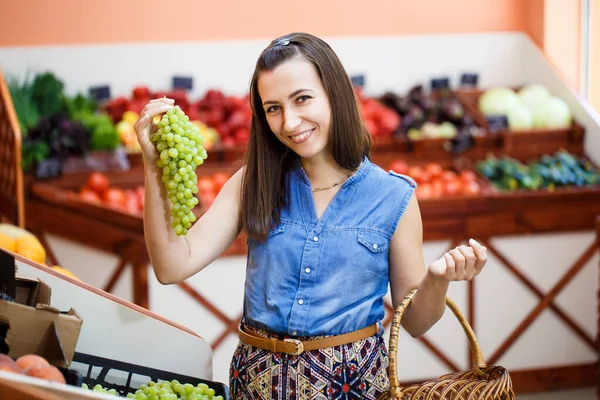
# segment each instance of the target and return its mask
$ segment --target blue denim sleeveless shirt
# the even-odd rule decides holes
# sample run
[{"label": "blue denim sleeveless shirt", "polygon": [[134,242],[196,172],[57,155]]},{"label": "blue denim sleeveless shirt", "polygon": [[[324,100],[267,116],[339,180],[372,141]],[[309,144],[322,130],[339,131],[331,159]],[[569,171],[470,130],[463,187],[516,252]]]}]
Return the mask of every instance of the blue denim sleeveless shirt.
[{"label": "blue denim sleeveless shirt", "polygon": [[244,324],[269,331],[297,336],[334,335],[351,332],[381,321],[384,316],[384,298],[388,289],[388,257],[391,238],[416,186],[411,178],[382,170],[365,158],[361,166],[342,186],[320,218],[317,218],[310,183],[300,163],[288,173],[286,183],[289,196],[288,205],[282,210],[280,223],[270,231],[265,243],[249,237],[244,302]]}]

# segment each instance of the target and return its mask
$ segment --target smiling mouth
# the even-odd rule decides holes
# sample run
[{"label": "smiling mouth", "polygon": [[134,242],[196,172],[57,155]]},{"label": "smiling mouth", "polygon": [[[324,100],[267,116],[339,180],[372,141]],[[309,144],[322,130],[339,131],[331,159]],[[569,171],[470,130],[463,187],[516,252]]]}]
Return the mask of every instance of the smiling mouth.
[{"label": "smiling mouth", "polygon": [[300,143],[304,141],[314,132],[315,128],[308,130],[296,135],[288,137],[295,143]]}]

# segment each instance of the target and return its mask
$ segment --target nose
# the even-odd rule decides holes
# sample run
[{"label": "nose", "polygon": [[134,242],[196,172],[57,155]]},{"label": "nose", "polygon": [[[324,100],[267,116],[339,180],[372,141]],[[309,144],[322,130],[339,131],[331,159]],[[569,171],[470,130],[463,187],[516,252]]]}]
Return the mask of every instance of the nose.
[{"label": "nose", "polygon": [[283,127],[286,132],[290,133],[295,131],[301,124],[302,120],[298,113],[292,108],[284,109],[284,120]]}]

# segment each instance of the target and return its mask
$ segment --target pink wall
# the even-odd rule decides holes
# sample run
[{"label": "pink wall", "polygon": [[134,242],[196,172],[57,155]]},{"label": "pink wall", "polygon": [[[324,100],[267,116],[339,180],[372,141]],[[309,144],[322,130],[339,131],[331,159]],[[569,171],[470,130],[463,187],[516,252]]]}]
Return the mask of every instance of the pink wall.
[{"label": "pink wall", "polygon": [[492,31],[527,31],[526,24],[542,16],[534,12],[525,20],[524,5],[531,0],[369,0],[305,0],[301,2],[261,0],[184,0],[167,5],[168,1],[150,0],[17,0],[5,2],[0,12],[0,46],[141,42],[187,41],[251,38],[272,38],[288,32],[300,30],[324,36],[351,36]]}]

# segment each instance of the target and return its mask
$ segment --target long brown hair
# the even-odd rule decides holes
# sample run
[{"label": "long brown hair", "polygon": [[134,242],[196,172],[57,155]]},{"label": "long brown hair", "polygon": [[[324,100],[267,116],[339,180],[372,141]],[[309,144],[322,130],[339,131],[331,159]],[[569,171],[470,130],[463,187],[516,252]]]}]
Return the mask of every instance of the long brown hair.
[{"label": "long brown hair", "polygon": [[250,100],[252,111],[252,121],[250,137],[246,154],[246,164],[242,182],[241,205],[241,222],[249,237],[265,241],[273,224],[279,224],[281,210],[287,203],[288,192],[285,187],[285,176],[297,156],[278,140],[269,127],[258,90],[257,83],[260,73],[264,71],[271,71],[286,61],[296,57],[303,57],[315,66],[329,99],[331,111],[331,121],[328,145],[333,157],[340,167],[350,170],[357,168],[365,156],[369,156],[371,145],[371,138],[361,119],[358,103],[350,80],[338,57],[327,43],[317,37],[304,33],[292,33],[274,40],[259,56],[250,86]]}]

